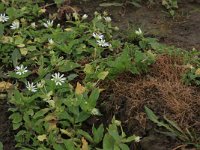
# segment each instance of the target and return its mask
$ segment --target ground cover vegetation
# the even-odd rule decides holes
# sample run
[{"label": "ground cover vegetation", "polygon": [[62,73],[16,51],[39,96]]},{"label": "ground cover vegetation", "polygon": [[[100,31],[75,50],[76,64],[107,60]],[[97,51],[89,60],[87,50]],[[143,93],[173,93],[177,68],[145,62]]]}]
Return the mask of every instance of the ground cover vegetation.
[{"label": "ground cover vegetation", "polygon": [[[178,139],[187,145],[191,145],[198,148],[200,143],[199,138],[198,119],[194,122],[195,115],[198,111],[200,95],[195,92],[200,84],[200,59],[198,50],[187,51],[159,44],[156,39],[147,37],[140,28],[132,29],[121,35],[118,27],[112,25],[112,19],[106,12],[90,14],[81,14],[69,6],[59,10],[59,6],[63,4],[62,1],[54,1],[58,8],[58,14],[48,14],[48,7],[52,5],[47,4],[42,1],[2,1],[0,8],[0,65],[1,63],[0,76],[1,80],[0,84],[1,96],[3,97],[7,96],[12,127],[16,134],[15,137],[16,148],[27,150],[35,149],[42,150],[48,150],[52,149],[59,150],[80,150],[98,149],[109,150],[120,150],[137,149],[139,143],[143,136],[141,133],[124,132],[134,127],[134,124],[129,124],[130,126],[124,129],[127,120],[118,120],[118,109],[124,105],[128,105],[129,109],[124,111],[126,118],[136,117],[143,114],[136,114],[136,109],[145,110],[147,118],[159,126],[159,132],[168,136]],[[144,89],[153,88],[155,92],[150,92],[148,97],[158,97],[153,101],[145,100]],[[159,108],[163,114],[158,114],[161,120],[153,113],[156,103],[163,105],[163,108]],[[74,11],[70,14],[64,14],[66,19],[65,21],[60,20],[68,7]],[[122,104],[117,98],[125,94],[126,103]],[[145,128],[145,124],[139,116],[139,124]],[[139,1],[130,1],[131,4],[138,5]],[[165,1],[165,4],[171,6],[172,1]],[[8,89],[8,95],[3,94]],[[165,110],[170,110],[163,116]],[[0,149],[4,146],[1,142]],[[137,100],[133,104],[133,98]],[[116,80],[121,81],[116,84]]]}]

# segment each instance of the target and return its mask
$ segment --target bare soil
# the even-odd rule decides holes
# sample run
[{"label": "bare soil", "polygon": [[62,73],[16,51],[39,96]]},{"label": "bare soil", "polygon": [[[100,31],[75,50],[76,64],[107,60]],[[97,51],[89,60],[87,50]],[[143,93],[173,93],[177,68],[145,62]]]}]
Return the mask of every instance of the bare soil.
[{"label": "bare soil", "polygon": [[77,6],[79,8],[85,13],[92,15],[96,11],[100,12],[107,11],[110,15],[112,17],[113,21],[121,30],[125,30],[129,28],[135,27],[139,27],[145,32],[147,36],[157,37],[161,42],[169,45],[173,45],[177,47],[186,49],[190,50],[194,48],[200,49],[200,26],[199,28],[200,20],[200,2],[192,0],[183,0],[179,2],[179,8],[176,12],[175,18],[170,17],[166,10],[160,4],[150,5],[143,4],[141,8],[137,8],[132,6],[120,7],[100,7],[99,4],[102,3],[102,0],[96,0],[90,2],[82,3]]},{"label": "bare soil", "polygon": [[14,132],[12,130],[12,125],[8,118],[9,118],[10,113],[8,112],[9,106],[6,99],[0,99],[0,116],[1,114],[0,119],[0,140],[3,144],[4,148],[4,150],[15,150],[14,145],[15,145],[14,138]]}]

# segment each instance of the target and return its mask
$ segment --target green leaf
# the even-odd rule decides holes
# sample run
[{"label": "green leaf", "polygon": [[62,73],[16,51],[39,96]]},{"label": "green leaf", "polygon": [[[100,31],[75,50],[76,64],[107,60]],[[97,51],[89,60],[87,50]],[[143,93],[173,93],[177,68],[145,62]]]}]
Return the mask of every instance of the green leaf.
[{"label": "green leaf", "polygon": [[154,113],[152,110],[145,106],[145,112],[146,112],[149,119],[155,123],[159,123],[158,118]]},{"label": "green leaf", "polygon": [[3,145],[1,141],[0,144],[0,150],[3,150]]},{"label": "green leaf", "polygon": [[42,109],[35,113],[35,116],[34,114],[33,119],[36,119],[40,117],[44,117],[44,115],[51,109],[47,108],[43,108],[45,109]]},{"label": "green leaf", "polygon": [[122,149],[120,150],[130,150],[128,146],[128,145],[121,143],[123,144],[121,144],[118,146]]},{"label": "green leaf", "polygon": [[104,7],[117,6],[123,6],[123,3],[118,3],[115,2],[111,3],[102,3],[98,6]]},{"label": "green leaf", "polygon": [[17,15],[16,11],[17,13],[17,10],[15,8],[11,7],[10,7],[6,9],[6,13],[9,17],[11,20],[15,19]]},{"label": "green leaf", "polygon": [[66,150],[59,144],[53,144],[53,148],[56,150]]},{"label": "green leaf", "polygon": [[106,150],[113,150],[114,148],[115,142],[113,138],[108,134],[107,133],[104,137],[103,142],[103,149]]},{"label": "green leaf", "polygon": [[79,67],[81,66],[77,63],[73,62],[69,60],[68,60],[64,61],[64,62],[60,67],[59,65],[58,70],[61,72],[65,72],[70,71],[78,67]]},{"label": "green leaf", "polygon": [[3,3],[0,3],[0,12],[3,12],[5,7]]},{"label": "green leaf", "polygon": [[65,146],[66,150],[75,150],[75,147],[72,139],[68,139],[70,140],[63,140],[63,142]]},{"label": "green leaf", "polygon": [[134,141],[136,137],[137,136],[133,135],[129,137],[122,140],[123,143],[128,143]]},{"label": "green leaf", "polygon": [[166,124],[163,122],[158,120],[158,117],[154,114],[152,110],[145,106],[145,111],[147,114],[148,118],[159,126],[165,127],[165,128],[171,132],[172,132],[176,134],[177,134],[177,132],[167,124]]},{"label": "green leaf", "polygon": [[15,41],[14,40],[15,45],[22,45],[25,39],[19,36],[16,36]]},{"label": "green leaf", "polygon": [[112,150],[120,150],[120,149],[119,145],[115,144],[114,147],[114,149]]},{"label": "green leaf", "polygon": [[86,74],[90,74],[94,73],[94,72],[93,68],[91,64],[86,64],[84,70],[84,71]]},{"label": "green leaf", "polygon": [[136,7],[141,7],[141,5],[137,2],[131,1],[129,1],[127,2],[135,6]]},{"label": "green leaf", "polygon": [[94,141],[97,145],[100,141],[101,143],[101,141],[103,138],[104,132],[104,128],[102,123],[97,129],[93,126],[95,125],[93,125],[92,130],[94,137]]},{"label": "green leaf", "polygon": [[58,5],[60,5],[66,1],[64,0],[54,0],[54,2]]},{"label": "green leaf", "polygon": [[75,123],[79,123],[84,121],[88,119],[90,116],[91,115],[85,112],[81,112],[81,114],[80,112],[78,116],[75,120]]},{"label": "green leaf", "polygon": [[21,58],[21,55],[18,49],[15,49],[11,55],[11,58],[14,66],[17,66],[18,64],[18,60],[22,59]]},{"label": "green leaf", "polygon": [[24,124],[21,122],[17,123],[13,123],[13,130],[16,130],[22,125]]},{"label": "green leaf", "polygon": [[0,24],[0,37],[2,37],[4,33],[4,25],[2,24]]},{"label": "green leaf", "polygon": [[122,137],[119,135],[118,131],[110,128],[109,127],[108,132],[113,138],[116,142],[117,142],[121,141]]},{"label": "green leaf", "polygon": [[164,115],[164,119],[173,127],[178,131],[183,134],[184,134],[183,130],[174,122],[170,120],[165,116]]},{"label": "green leaf", "polygon": [[75,79],[78,75],[76,74],[69,74],[71,75],[67,76],[68,81],[71,81]]},{"label": "green leaf", "polygon": [[89,97],[88,102],[91,107],[92,108],[96,107],[96,103],[98,99],[100,94],[100,90],[97,88],[95,88],[91,93]]},{"label": "green leaf", "polygon": [[105,71],[101,72],[97,75],[98,79],[103,80],[106,78],[109,73],[108,71]]},{"label": "green leaf", "polygon": [[22,120],[22,115],[19,113],[14,113],[8,118],[12,119],[12,123],[20,123]]},{"label": "green leaf", "polygon": [[134,59],[136,63],[139,63],[145,59],[145,54],[142,52],[138,50],[136,50],[135,55],[135,59]]},{"label": "green leaf", "polygon": [[89,133],[86,132],[80,129],[79,128],[76,132],[77,135],[81,135],[85,137],[86,139],[92,143],[94,142],[93,139],[89,134]]}]

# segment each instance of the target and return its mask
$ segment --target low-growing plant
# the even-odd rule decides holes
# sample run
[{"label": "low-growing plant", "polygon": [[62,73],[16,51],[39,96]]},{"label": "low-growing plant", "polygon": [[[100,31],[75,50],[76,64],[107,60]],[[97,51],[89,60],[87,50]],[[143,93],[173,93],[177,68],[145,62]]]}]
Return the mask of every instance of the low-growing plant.
[{"label": "low-growing plant", "polygon": [[1,141],[0,144],[0,150],[3,150],[3,145]]},{"label": "low-growing plant", "polygon": [[185,131],[180,128],[175,122],[170,120],[165,116],[164,115],[164,120],[160,120],[155,114],[152,110],[145,106],[145,111],[147,115],[147,117],[154,123],[158,125],[156,126],[163,127],[169,132],[166,132],[160,131],[158,132],[164,134],[168,136],[175,137],[179,138],[179,139],[187,144],[193,145],[198,148],[200,145],[200,140],[198,135],[192,134],[187,128]]},{"label": "low-growing plant", "polygon": [[175,11],[178,7],[178,3],[177,0],[162,0],[162,4],[169,12],[171,16],[174,16],[175,15]]},{"label": "low-growing plant", "polygon": [[[106,14],[102,15],[96,12],[90,23],[86,21],[87,15],[80,16],[77,12],[73,14],[71,20],[68,20],[65,25],[55,24],[54,20],[46,19],[43,18],[43,8],[37,8],[37,14],[32,19],[30,10],[17,17],[8,13],[2,13],[3,21],[1,21],[1,48],[2,54],[0,58],[3,65],[1,69],[4,71],[8,69],[6,78],[17,82],[15,87],[9,94],[9,102],[12,106],[9,110],[11,113],[10,118],[12,121],[13,129],[17,133],[15,137],[16,143],[16,147],[22,149],[60,149],[68,149],[72,150],[84,148],[89,149],[99,149],[112,146],[119,149],[129,149],[127,143],[134,141],[139,142],[140,137],[134,136],[126,137],[121,125],[118,120],[113,119],[107,130],[105,130],[103,125],[94,125],[85,129],[84,125],[90,117],[95,116],[103,115],[97,107],[97,101],[102,90],[97,84],[124,71],[129,71],[135,74],[141,73],[147,70],[149,65],[153,63],[155,59],[149,51],[142,50],[139,46],[129,43],[123,44],[119,39],[113,39],[113,35],[117,28],[112,26],[110,17]],[[141,29],[136,32],[136,39],[144,39]],[[2,11],[6,12],[11,7],[4,7],[10,5],[10,3],[2,4]],[[20,10],[19,6],[13,2],[13,9]],[[34,5],[34,3],[25,4],[25,6]],[[107,140],[112,141],[112,143],[107,142]],[[88,134],[91,130],[92,135]]]}]

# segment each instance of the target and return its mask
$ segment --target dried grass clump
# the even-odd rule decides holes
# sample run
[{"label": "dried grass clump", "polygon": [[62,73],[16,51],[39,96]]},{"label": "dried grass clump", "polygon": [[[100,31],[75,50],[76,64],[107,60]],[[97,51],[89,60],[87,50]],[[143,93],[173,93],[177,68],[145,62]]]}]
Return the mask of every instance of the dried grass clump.
[{"label": "dried grass clump", "polygon": [[[109,86],[109,91],[103,96],[107,97],[105,103],[105,108],[104,110],[112,115],[116,115],[130,128],[136,128],[136,125],[141,126],[145,128],[146,120],[144,112],[144,107],[145,105],[152,109],[154,112],[160,116],[166,116],[170,119],[176,121],[181,128],[197,127],[200,123],[200,117],[199,119],[200,111],[199,107],[200,105],[200,90],[196,87],[188,86],[183,83],[181,78],[185,70],[182,59],[177,57],[172,57],[165,55],[160,55],[155,64],[151,68],[150,73],[146,74],[148,75],[134,77],[130,75],[122,75],[116,80],[111,82]],[[199,130],[199,127],[194,130]],[[110,100],[107,98],[110,97]]]}]

